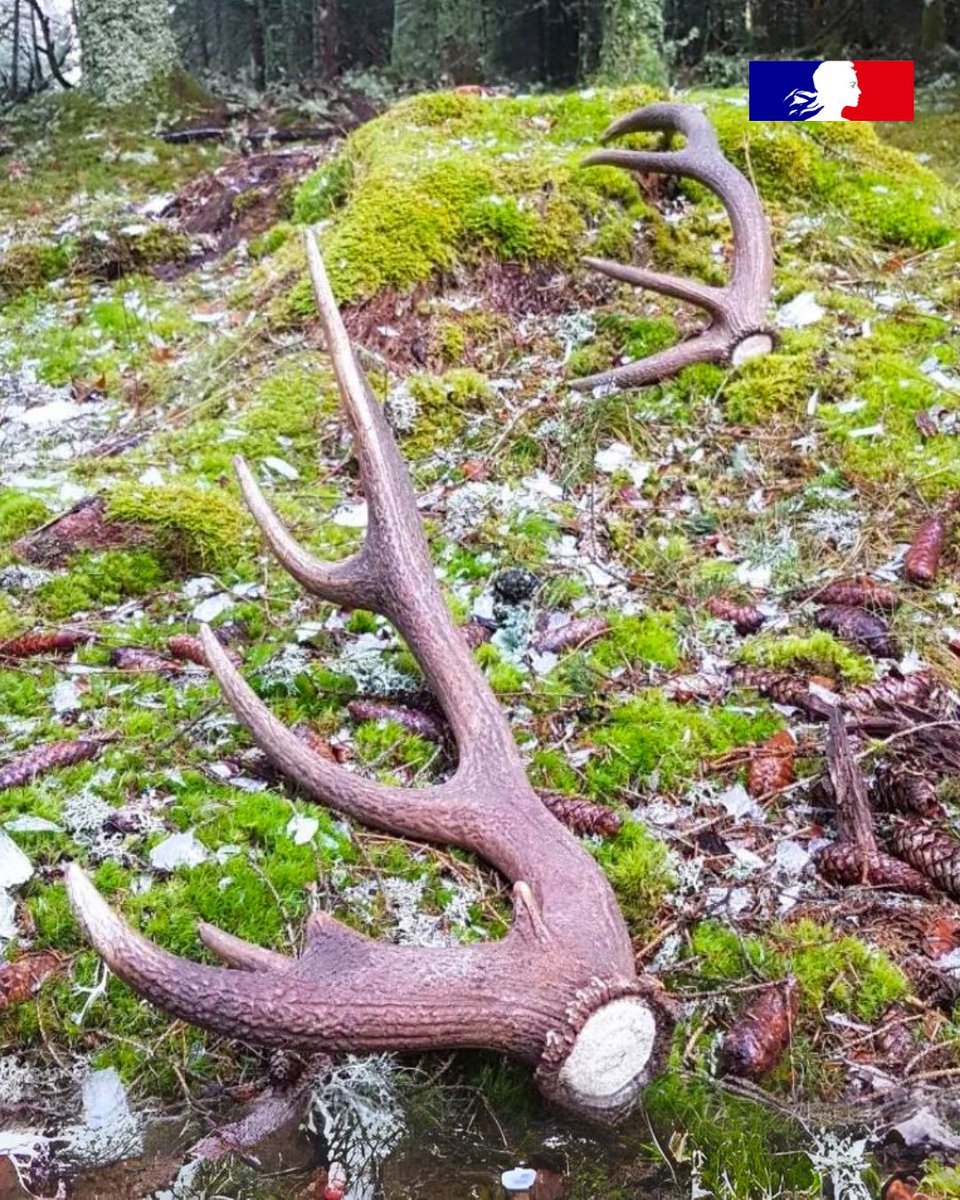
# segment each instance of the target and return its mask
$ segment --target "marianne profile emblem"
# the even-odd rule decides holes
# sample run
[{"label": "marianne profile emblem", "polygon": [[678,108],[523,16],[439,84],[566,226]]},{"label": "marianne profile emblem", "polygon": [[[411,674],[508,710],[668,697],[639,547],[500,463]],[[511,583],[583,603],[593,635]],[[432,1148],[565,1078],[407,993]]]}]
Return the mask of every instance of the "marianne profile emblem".
[{"label": "marianne profile emblem", "polygon": [[812,80],[813,91],[795,88],[785,96],[790,118],[813,121],[842,121],[850,119],[843,115],[843,109],[858,107],[861,91],[854,62],[848,61],[824,61],[814,70]]}]

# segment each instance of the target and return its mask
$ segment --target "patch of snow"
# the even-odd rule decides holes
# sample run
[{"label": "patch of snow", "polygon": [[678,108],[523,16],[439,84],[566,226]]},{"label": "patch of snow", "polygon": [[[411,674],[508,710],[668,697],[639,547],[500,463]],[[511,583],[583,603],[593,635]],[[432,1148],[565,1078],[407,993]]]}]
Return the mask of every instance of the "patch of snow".
[{"label": "patch of snow", "polygon": [[61,826],[47,819],[29,814],[24,814],[4,823],[4,830],[15,833],[33,833],[52,832],[57,833],[62,832]]},{"label": "patch of snow", "polygon": [[299,479],[300,475],[298,470],[285,460],[275,456],[267,456],[262,461],[262,466],[270,475],[282,478],[291,481],[295,481]]},{"label": "patch of snow", "polygon": [[29,858],[5,831],[0,830],[0,889],[12,889],[20,886],[32,877],[34,870]]},{"label": "patch of snow", "polygon": [[369,518],[367,501],[360,501],[355,504],[344,506],[334,512],[330,519],[336,525],[346,528],[366,529]]},{"label": "patch of snow", "polygon": [[631,446],[619,441],[614,441],[608,446],[596,452],[594,462],[597,469],[607,474],[611,474],[622,471],[628,474],[636,487],[640,487],[649,476],[654,467],[652,462],[638,459]]},{"label": "patch of snow", "polygon": [[64,679],[57,683],[51,692],[51,704],[56,715],[62,717],[77,712],[80,707],[80,697],[78,689],[72,680]]},{"label": "patch of snow", "polygon": [[800,293],[787,303],[780,307],[776,315],[776,324],[782,328],[793,328],[800,329],[817,322],[824,316],[824,309],[819,305],[813,292],[806,291]]},{"label": "patch of snow", "polygon": [[319,830],[319,821],[315,818],[308,817],[295,813],[289,820],[285,830],[287,836],[292,838],[295,844],[300,845],[308,844]]},{"label": "patch of snow", "polygon": [[234,606],[236,600],[229,592],[219,592],[207,597],[194,607],[191,614],[193,619],[203,623],[210,623]]}]

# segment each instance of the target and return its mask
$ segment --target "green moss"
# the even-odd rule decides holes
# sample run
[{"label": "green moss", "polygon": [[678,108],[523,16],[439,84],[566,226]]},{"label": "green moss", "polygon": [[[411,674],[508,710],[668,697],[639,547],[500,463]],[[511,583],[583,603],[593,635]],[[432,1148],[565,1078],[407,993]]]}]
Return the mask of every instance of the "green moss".
[{"label": "green moss", "polygon": [[703,759],[722,750],[760,740],[771,735],[780,726],[780,719],[773,713],[750,714],[721,707],[702,709],[670,702],[659,689],[650,689],[614,711],[605,723],[589,732],[589,741],[605,752],[592,758],[586,769],[588,788],[594,796],[611,798],[624,790],[640,787],[656,770],[661,790],[696,777]]},{"label": "green moss", "polygon": [[805,673],[827,676],[849,684],[869,682],[874,678],[874,667],[868,658],[859,654],[827,631],[816,631],[808,635],[760,635],[745,642],[741,648],[739,658],[750,665],[781,669],[796,669]]},{"label": "green moss", "polygon": [[748,360],[738,371],[736,377],[728,383],[723,392],[724,406],[728,419],[735,423],[755,423],[778,417],[797,418],[802,414],[807,401],[815,386],[813,365],[815,353],[812,349],[791,352],[788,344],[776,353]]},{"label": "green moss", "polygon": [[676,667],[681,658],[675,615],[670,612],[655,612],[639,616],[612,616],[610,632],[597,642],[590,655],[591,666],[606,675],[615,667],[640,663],[657,665],[669,669]]},{"label": "green moss", "polygon": [[875,1021],[887,1007],[907,994],[910,987],[905,975],[886,955],[853,937],[840,937],[829,927],[804,919],[795,923],[777,925],[761,938],[743,938],[726,925],[707,920],[692,930],[690,946],[698,965],[698,978],[708,987],[711,980],[739,979],[752,974],[772,981],[793,973],[799,982],[801,1003],[799,1021],[819,1023],[825,1010],[836,1011],[867,1021]]},{"label": "green moss", "polygon": [[121,599],[145,595],[160,585],[167,575],[157,557],[149,551],[110,551],[98,555],[82,554],[72,564],[68,572],[42,584],[36,591],[39,612],[48,619],[59,620],[80,612],[118,603]]},{"label": "green moss", "polygon": [[960,1200],[960,1167],[951,1167],[944,1164],[928,1161],[918,1193],[932,1200]]},{"label": "green moss", "polygon": [[327,218],[347,200],[353,181],[355,165],[348,154],[341,153],[329,160],[307,178],[300,186],[294,198],[293,217],[297,223],[313,224]]},{"label": "green moss", "polygon": [[294,232],[293,226],[286,222],[279,222],[263,233],[250,241],[248,249],[250,256],[256,259],[270,255],[283,246]]},{"label": "green moss", "polygon": [[633,935],[641,938],[649,935],[651,924],[662,905],[665,894],[674,885],[674,876],[664,844],[651,835],[642,823],[632,820],[624,821],[616,838],[604,842],[597,850],[597,857],[615,890],[621,909]]},{"label": "green moss", "polygon": [[47,282],[62,276],[68,272],[73,258],[73,249],[69,243],[25,243],[12,247],[0,256],[0,301],[5,302],[24,293],[38,289]]},{"label": "green moss", "polygon": [[49,512],[43,503],[33,497],[12,489],[2,488],[0,492],[0,550],[7,543],[15,540],[30,530],[42,524],[49,517]]},{"label": "green moss", "polygon": [[185,482],[163,486],[128,484],[116,486],[107,496],[107,516],[150,527],[156,531],[158,550],[185,569],[224,569],[236,564],[242,552],[246,523],[239,505],[230,494],[218,489],[202,488]]}]

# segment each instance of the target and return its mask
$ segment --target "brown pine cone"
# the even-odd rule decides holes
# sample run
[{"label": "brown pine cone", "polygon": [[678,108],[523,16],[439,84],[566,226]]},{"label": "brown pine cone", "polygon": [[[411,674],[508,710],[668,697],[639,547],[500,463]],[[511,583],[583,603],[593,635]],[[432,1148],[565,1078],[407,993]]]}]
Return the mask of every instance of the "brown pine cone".
[{"label": "brown pine cone", "polygon": [[815,620],[818,627],[829,631],[841,638],[864,649],[876,657],[897,657],[898,651],[887,624],[879,617],[863,608],[840,605],[828,605],[818,610]]},{"label": "brown pine cone", "polygon": [[796,750],[796,743],[787,731],[780,731],[772,736],[760,746],[750,762],[748,770],[747,789],[750,795],[756,798],[764,798],[791,784],[794,779],[794,761]]},{"label": "brown pine cone", "polygon": [[747,605],[742,605],[728,599],[717,596],[710,596],[706,602],[705,606],[709,614],[715,618],[732,622],[738,634],[745,635],[757,632],[766,620],[765,616],[755,607]]},{"label": "brown pine cone", "polygon": [[578,648],[602,636],[609,631],[610,623],[606,617],[597,616],[590,618],[574,619],[561,626],[538,633],[533,640],[533,646],[536,651],[542,653],[558,653],[570,649]]},{"label": "brown pine cone", "polygon": [[947,516],[942,513],[937,513],[925,520],[916,531],[904,561],[904,574],[908,581],[920,585],[931,584],[935,580],[946,541],[947,531]]},{"label": "brown pine cone", "polygon": [[814,864],[818,872],[830,882],[844,886],[866,885],[887,888],[909,894],[929,896],[932,890],[928,879],[905,863],[880,852],[866,853],[852,842],[835,842],[814,854]]},{"label": "brown pine cone", "polygon": [[46,978],[59,969],[63,961],[61,955],[50,950],[24,954],[18,958],[0,965],[0,1010],[29,998]]},{"label": "brown pine cone", "polygon": [[[177,659],[188,661],[203,667],[208,665],[201,640],[197,637],[187,634],[177,634],[167,639],[167,650]],[[234,665],[240,663],[240,656],[232,650],[225,649],[227,656]]]},{"label": "brown pine cone", "polygon": [[763,989],[749,1004],[741,1016],[727,1032],[722,1042],[721,1063],[725,1071],[739,1077],[758,1079],[775,1067],[790,1042],[799,1007],[799,990],[796,978],[790,976]]},{"label": "brown pine cone", "polygon": [[937,797],[935,783],[928,777],[914,772],[903,766],[888,765],[879,768],[870,791],[871,799],[876,809],[884,812],[914,815],[935,819],[945,817],[944,807]]},{"label": "brown pine cone", "polygon": [[145,648],[129,647],[119,647],[112,650],[110,658],[111,664],[120,670],[139,673],[171,674],[180,672],[184,669],[181,663]]},{"label": "brown pine cone", "polygon": [[622,825],[622,819],[619,814],[603,806],[578,797],[544,792],[540,792],[540,799],[558,820],[578,835],[594,835],[604,837],[615,837]]},{"label": "brown pine cone", "polygon": [[893,706],[905,705],[923,708],[928,703],[936,687],[936,679],[926,670],[903,675],[892,673],[876,683],[860,686],[842,696],[840,702],[845,709],[863,715],[874,712],[881,705]]},{"label": "brown pine cone", "polygon": [[102,737],[47,743],[10,759],[0,770],[0,791],[21,786],[54,769],[75,764],[92,759],[99,754],[106,741]]},{"label": "brown pine cone", "polygon": [[810,717],[824,719],[829,715],[830,704],[811,693],[807,682],[789,673],[748,666],[737,666],[730,673],[731,683],[735,686],[753,689],[777,703],[798,708]]},{"label": "brown pine cone", "polygon": [[302,743],[308,747],[319,757],[333,763],[342,762],[343,754],[334,748],[329,742],[310,726],[304,722],[300,722],[292,727],[292,731]]},{"label": "brown pine cone", "polygon": [[797,600],[812,600],[825,605],[837,605],[891,611],[899,605],[899,597],[892,589],[866,576],[857,576],[835,580],[818,587],[808,588],[794,594]]},{"label": "brown pine cone", "polygon": [[47,654],[57,655],[70,653],[76,648],[92,639],[92,634],[78,631],[63,630],[50,633],[31,632],[0,642],[0,659],[15,660]]},{"label": "brown pine cone", "polygon": [[897,824],[890,838],[890,846],[895,854],[955,899],[960,899],[960,841],[949,834],[918,822],[904,821]]},{"label": "brown pine cone", "polygon": [[444,742],[446,735],[446,728],[440,722],[427,713],[404,705],[375,701],[358,700],[348,703],[347,707],[350,714],[356,721],[368,721],[391,720],[396,722],[409,732],[434,742]]}]

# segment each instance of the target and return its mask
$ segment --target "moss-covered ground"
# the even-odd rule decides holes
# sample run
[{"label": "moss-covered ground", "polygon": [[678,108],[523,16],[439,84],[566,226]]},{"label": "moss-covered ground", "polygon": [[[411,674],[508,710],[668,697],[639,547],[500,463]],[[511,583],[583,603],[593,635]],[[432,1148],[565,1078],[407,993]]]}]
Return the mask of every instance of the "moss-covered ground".
[{"label": "moss-covered ground", "polygon": [[[670,1073],[649,1089],[646,1114],[614,1149],[567,1130],[571,1196],[631,1196],[652,1168],[718,1197],[819,1196],[822,1181],[805,1151],[821,1125],[851,1131],[889,1066],[870,1038],[891,1005],[904,1004],[925,1067],[956,1083],[960,1024],[924,995],[893,929],[905,906],[865,894],[849,904],[802,868],[821,819],[798,791],[746,812],[730,801],[750,746],[789,726],[807,747],[800,773],[816,770],[819,734],[773,703],[717,684],[731,662],[811,673],[848,688],[875,678],[874,661],[814,624],[792,592],[836,574],[896,575],[897,555],[920,517],[960,486],[960,210],[955,155],[938,133],[926,166],[864,125],[750,125],[741,93],[699,93],[729,157],[757,184],[777,246],[774,303],[782,337],[777,353],[734,370],[705,366],[635,394],[577,394],[568,379],[653,352],[694,330],[698,318],[678,303],[593,280],[576,264],[583,253],[629,258],[718,283],[728,267],[727,222],[716,199],[696,186],[578,165],[612,118],[655,97],[645,87],[518,99],[447,93],[410,98],[355,133],[298,187],[290,220],[195,272],[159,279],[153,267],[183,257],[182,234],[141,206],[218,164],[227,151],[167,146],[134,113],[110,120],[73,97],[19,118],[17,150],[0,171],[0,211],[13,233],[0,250],[0,399],[14,414],[0,441],[0,637],[70,625],[93,635],[70,659],[9,662],[0,667],[0,757],[84,732],[116,735],[95,760],[0,794],[0,811],[35,872],[17,893],[19,934],[8,950],[54,948],[68,957],[34,1002],[0,1011],[1,1053],[51,1077],[81,1061],[115,1067],[138,1103],[180,1104],[263,1075],[265,1055],[168,1019],[103,971],[70,916],[59,874],[65,861],[81,860],[114,906],[166,949],[198,958],[197,920],[287,952],[312,906],[380,936],[467,939],[502,934],[510,913],[500,881],[468,857],[369,833],[315,807],[263,769],[202,668],[173,674],[121,671],[112,652],[128,645],[164,651],[166,639],[212,618],[258,692],[286,722],[308,722],[354,769],[417,786],[450,769],[446,752],[394,722],[358,723],[345,707],[356,695],[416,694],[416,662],[374,615],[342,615],[304,596],[263,551],[232,477],[231,458],[244,454],[296,536],[318,555],[338,558],[359,543],[360,495],[327,361],[317,343],[299,226],[317,224],[335,287],[411,466],[439,575],[459,620],[478,613],[497,629],[475,654],[505,704],[537,787],[584,795],[627,816],[619,836],[591,843],[617,891],[640,956],[685,1003]],[[717,1041],[758,981],[797,976],[801,1000],[790,1052],[757,1096],[734,1095],[716,1080]],[[932,663],[946,685],[960,685],[960,660],[946,648],[960,603],[955,543],[935,590],[902,589],[894,628],[907,659]],[[129,546],[80,550],[60,566],[22,569],[13,542],[92,492],[131,534]],[[512,1148],[535,1158],[548,1136],[525,1073],[485,1059],[456,1059],[438,1090],[470,1082],[509,1130]],[[570,617],[608,617],[607,636],[554,655],[536,651],[536,626]],[[766,629],[745,639],[705,612],[705,599],[719,593],[765,606]],[[201,847],[196,865],[153,870],[150,851],[175,833],[191,831]],[[134,242],[118,279],[92,272],[89,246],[122,236]],[[536,576],[532,598],[510,605],[495,589],[498,571],[519,565]],[[930,1195],[960,1196],[949,1163],[931,1174]]]}]

